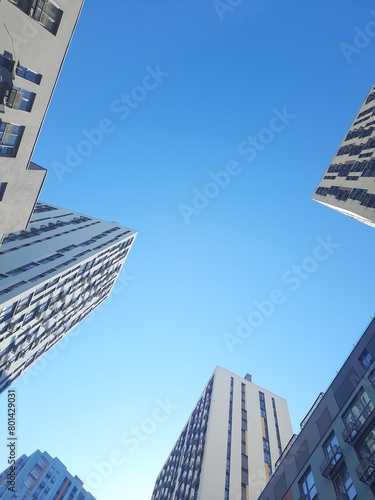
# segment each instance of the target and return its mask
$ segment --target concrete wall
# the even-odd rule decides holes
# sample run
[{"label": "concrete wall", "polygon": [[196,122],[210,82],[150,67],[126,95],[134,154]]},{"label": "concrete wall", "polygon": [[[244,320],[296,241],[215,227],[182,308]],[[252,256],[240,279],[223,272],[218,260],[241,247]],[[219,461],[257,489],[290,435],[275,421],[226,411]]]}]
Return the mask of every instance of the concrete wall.
[{"label": "concrete wall", "polygon": [[[33,166],[29,167],[32,154],[63,62],[83,4],[83,0],[58,0],[58,5],[64,12],[56,35],[52,34],[38,22],[19,9],[13,0],[1,0],[0,5],[0,54],[14,61],[13,72],[0,67],[0,81],[6,82],[10,89],[13,85],[37,94],[30,112],[6,106],[7,98],[4,94],[0,106],[0,120],[25,127],[16,157],[0,157],[0,182],[7,183],[3,198],[0,202],[0,242],[4,233],[24,229],[27,225],[47,173],[43,168]],[[18,63],[43,76],[39,84],[30,81],[16,74],[16,68]]]}]

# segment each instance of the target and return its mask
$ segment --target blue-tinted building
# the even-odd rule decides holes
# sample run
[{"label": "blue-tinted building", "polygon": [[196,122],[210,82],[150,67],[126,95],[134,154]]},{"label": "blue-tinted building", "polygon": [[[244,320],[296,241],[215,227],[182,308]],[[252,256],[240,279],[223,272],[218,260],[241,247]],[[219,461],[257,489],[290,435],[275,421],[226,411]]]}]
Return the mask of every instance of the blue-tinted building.
[{"label": "blue-tinted building", "polygon": [[77,476],[73,476],[67,470],[65,466],[59,459],[51,457],[48,453],[37,450],[31,456],[22,455],[12,466],[0,474],[0,498],[4,500],[41,500],[45,499],[64,500],[96,500],[93,496],[83,488],[83,483]]}]

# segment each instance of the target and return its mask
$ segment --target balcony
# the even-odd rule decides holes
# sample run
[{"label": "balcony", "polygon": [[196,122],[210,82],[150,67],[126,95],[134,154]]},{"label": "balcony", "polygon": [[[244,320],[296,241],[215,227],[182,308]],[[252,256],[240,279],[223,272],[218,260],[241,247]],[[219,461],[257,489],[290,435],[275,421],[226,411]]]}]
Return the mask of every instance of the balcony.
[{"label": "balcony", "polygon": [[332,449],[332,451],[324,460],[320,466],[320,470],[322,475],[330,480],[335,473],[341,465],[343,460],[343,454],[341,448],[336,445]]},{"label": "balcony", "polygon": [[370,485],[374,482],[375,478],[375,473],[374,475],[375,467],[375,461],[374,457],[369,457],[362,460],[356,470],[359,480],[369,485]]},{"label": "balcony", "polygon": [[375,408],[371,408],[372,403],[370,400],[369,402],[355,422],[350,422],[346,425],[345,429],[342,434],[344,440],[349,444],[355,446],[358,442],[360,438],[366,431],[372,423],[375,417]]}]

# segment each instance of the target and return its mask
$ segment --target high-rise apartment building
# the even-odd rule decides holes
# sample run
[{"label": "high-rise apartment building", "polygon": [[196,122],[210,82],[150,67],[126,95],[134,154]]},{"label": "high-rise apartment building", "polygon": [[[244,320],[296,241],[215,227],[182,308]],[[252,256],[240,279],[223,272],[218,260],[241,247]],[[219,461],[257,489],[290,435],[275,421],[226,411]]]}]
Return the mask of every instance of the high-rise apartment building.
[{"label": "high-rise apartment building", "polygon": [[375,226],[375,94],[375,84],[364,102],[344,139],[319,184],[312,198],[317,201],[369,225]]},{"label": "high-rise apartment building", "polygon": [[301,424],[301,432],[291,442],[283,454],[276,470],[258,500],[353,500],[373,500],[375,496],[375,319],[373,319],[326,392],[321,394]]},{"label": "high-rise apartment building", "polygon": [[55,3],[49,0],[1,0],[0,5],[0,185],[0,243],[4,233],[26,229],[46,175],[46,170],[31,161],[31,157],[54,89],[83,4],[83,0],[59,0]]},{"label": "high-rise apartment building", "polygon": [[83,482],[76,476],[73,477],[67,470],[65,466],[59,459],[51,457],[48,453],[37,450],[30,456],[23,455],[16,460],[10,467],[0,474],[0,498],[4,500],[46,500],[50,499],[63,500],[95,500],[92,494],[88,493],[83,487]]},{"label": "high-rise apartment building", "polygon": [[213,499],[234,500],[255,500],[273,472],[276,462],[292,435],[292,430],[286,400],[252,383],[250,374],[243,378],[217,366],[214,372],[158,477],[151,500],[209,500]]},{"label": "high-rise apartment building", "polygon": [[47,204],[37,203],[28,229],[8,234],[4,239],[0,252],[0,393],[4,390],[36,360],[45,352],[55,345],[63,336],[108,297],[127,257],[137,233],[114,222],[106,222]]}]

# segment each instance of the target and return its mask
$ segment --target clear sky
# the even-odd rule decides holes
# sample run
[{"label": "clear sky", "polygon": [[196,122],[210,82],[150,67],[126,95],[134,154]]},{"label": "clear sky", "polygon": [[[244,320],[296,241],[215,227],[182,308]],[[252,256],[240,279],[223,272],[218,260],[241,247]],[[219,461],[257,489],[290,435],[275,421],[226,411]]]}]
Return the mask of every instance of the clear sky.
[{"label": "clear sky", "polygon": [[[87,0],[65,63],[33,159],[49,170],[41,200],[139,230],[138,236],[112,298],[14,384],[18,400],[18,455],[40,449],[62,460],[73,474],[77,474],[98,500],[150,500],[155,479],[217,363],[241,376],[251,372],[255,383],[288,399],[294,432],[320,392],[325,390],[374,314],[374,229],[312,201],[311,196],[375,79],[375,7],[372,0],[283,0],[228,0],[150,1]],[[3,426],[6,421],[6,393],[0,399]],[[6,447],[0,451],[0,469],[6,468]]]}]

